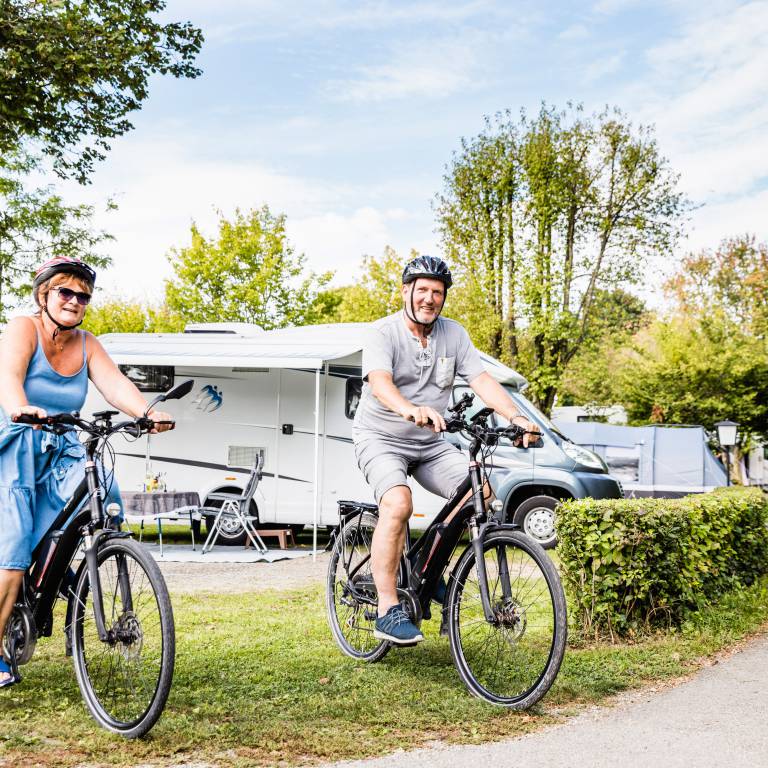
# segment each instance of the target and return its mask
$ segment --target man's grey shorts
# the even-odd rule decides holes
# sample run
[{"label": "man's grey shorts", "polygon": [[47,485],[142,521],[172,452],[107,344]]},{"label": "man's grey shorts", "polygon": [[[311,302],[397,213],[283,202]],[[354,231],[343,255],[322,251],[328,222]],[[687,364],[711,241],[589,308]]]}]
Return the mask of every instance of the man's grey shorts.
[{"label": "man's grey shorts", "polygon": [[418,483],[431,492],[444,498],[450,498],[457,487],[468,475],[469,458],[453,445],[438,437],[426,443],[407,442],[387,439],[379,435],[356,435],[355,440],[355,454],[360,468],[373,490],[377,504],[388,490],[399,485],[408,485],[407,478],[411,474]]}]

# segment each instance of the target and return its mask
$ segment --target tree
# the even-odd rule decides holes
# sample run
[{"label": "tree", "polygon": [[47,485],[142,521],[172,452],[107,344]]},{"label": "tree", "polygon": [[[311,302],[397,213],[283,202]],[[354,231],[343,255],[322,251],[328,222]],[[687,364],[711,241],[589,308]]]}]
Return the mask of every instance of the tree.
[{"label": "tree", "polygon": [[133,128],[127,116],[139,108],[147,96],[148,80],[154,74],[194,78],[201,72],[192,64],[203,43],[202,33],[188,22],[160,24],[154,17],[165,9],[165,0],[5,0],[0,6],[0,153],[18,148],[28,141],[39,143],[43,152],[52,158],[55,170],[62,176],[73,176],[84,184],[96,161],[103,159],[112,139]]},{"label": "tree", "polygon": [[446,251],[461,281],[452,306],[453,315],[465,322],[479,346],[528,374],[535,402],[546,411],[552,407],[564,369],[589,338],[599,313],[599,292],[637,281],[648,254],[668,254],[679,235],[687,200],[676,190],[677,178],[659,152],[651,128],[636,127],[617,109],[586,117],[579,106],[560,112],[545,105],[532,121],[523,113],[516,123],[509,111],[486,120],[485,130],[475,138],[462,141],[461,149],[446,170],[444,193],[437,198],[438,223]]},{"label": "tree", "polygon": [[90,306],[83,322],[83,328],[97,335],[113,333],[182,332],[186,323],[184,319],[170,311],[166,305],[155,308],[150,305],[137,301],[110,298]]},{"label": "tree", "polygon": [[98,255],[97,246],[112,237],[92,227],[93,208],[85,205],[73,206],[66,205],[50,186],[27,191],[24,186],[24,180],[37,166],[37,161],[27,156],[12,153],[0,158],[0,321],[5,319],[7,309],[29,298],[33,269],[54,255],[65,255],[84,259],[96,267],[106,265],[109,260]]},{"label": "tree", "polygon": [[597,291],[595,299],[595,319],[589,337],[569,363],[561,378],[557,401],[559,405],[611,406],[617,403],[620,396],[617,387],[617,375],[626,347],[631,344],[633,337],[653,322],[656,316],[645,307],[641,299],[620,289],[612,291]]},{"label": "tree", "polygon": [[[321,322],[369,322],[393,313],[402,307],[400,288],[404,263],[393,248],[386,246],[382,256],[379,260],[372,256],[364,256],[360,268],[361,274],[357,282],[351,285],[330,289],[325,295],[333,297],[331,310]],[[412,251],[411,259],[418,254]]]},{"label": "tree", "polygon": [[256,323],[267,329],[306,324],[307,320],[318,316],[318,298],[332,277],[332,273],[305,273],[303,253],[296,256],[285,235],[285,215],[273,215],[266,206],[246,213],[236,210],[233,221],[228,221],[219,213],[218,237],[214,240],[205,238],[194,223],[191,229],[191,246],[172,250],[169,259],[176,278],[166,282],[166,303],[171,312],[194,322],[219,321],[236,321]]},{"label": "tree", "polygon": [[623,403],[633,423],[676,423],[699,424],[711,429],[716,422],[727,417],[739,422],[743,442],[748,441],[751,435],[768,436],[768,426],[768,346],[765,341],[747,333],[720,311],[713,310],[703,322],[700,318],[679,316],[657,321],[637,335],[629,346],[623,349],[614,372],[616,401]]},{"label": "tree", "polygon": [[696,254],[689,254],[682,262],[679,270],[665,285],[666,292],[675,302],[678,310],[682,313],[705,316],[715,309],[720,309],[750,333],[768,339],[768,243],[756,243],[755,236],[746,235],[724,240],[714,252],[708,249]]}]

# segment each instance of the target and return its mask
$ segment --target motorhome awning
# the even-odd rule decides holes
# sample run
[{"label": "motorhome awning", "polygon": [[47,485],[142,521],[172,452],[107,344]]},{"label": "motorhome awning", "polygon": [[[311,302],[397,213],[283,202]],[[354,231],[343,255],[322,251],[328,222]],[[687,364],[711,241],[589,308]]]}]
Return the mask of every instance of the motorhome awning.
[{"label": "motorhome awning", "polygon": [[271,338],[265,333],[266,339],[237,336],[171,334],[110,334],[99,337],[110,357],[118,364],[151,365],[167,365],[193,367],[227,367],[302,368],[321,369],[325,362],[336,360],[355,354],[360,348],[359,344],[341,341],[335,343],[317,344],[294,342],[281,338]]},{"label": "motorhome awning", "polygon": [[[205,325],[195,326],[197,333],[181,333],[108,334],[98,337],[111,357],[117,364],[184,366],[182,367],[321,369],[325,363],[339,360],[361,354],[367,323],[341,323],[295,327],[247,334],[224,332],[213,326],[211,333],[201,332]],[[480,353],[486,369],[498,382],[511,385],[521,392],[527,385],[527,380],[517,372],[490,356]],[[359,360],[347,364],[360,365]]]}]

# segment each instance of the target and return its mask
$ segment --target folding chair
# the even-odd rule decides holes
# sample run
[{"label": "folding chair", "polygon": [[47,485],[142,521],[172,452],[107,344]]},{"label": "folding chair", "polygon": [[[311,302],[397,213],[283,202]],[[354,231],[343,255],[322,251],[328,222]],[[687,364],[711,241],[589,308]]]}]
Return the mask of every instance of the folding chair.
[{"label": "folding chair", "polygon": [[259,454],[242,494],[238,495],[230,493],[212,493],[207,496],[207,501],[213,500],[222,502],[220,508],[206,507],[201,507],[200,512],[216,512],[215,518],[202,549],[202,555],[210,551],[215,544],[220,532],[222,517],[226,515],[237,517],[253,547],[262,554],[266,553],[268,550],[253,524],[258,518],[247,513],[251,502],[262,475],[263,459]]}]

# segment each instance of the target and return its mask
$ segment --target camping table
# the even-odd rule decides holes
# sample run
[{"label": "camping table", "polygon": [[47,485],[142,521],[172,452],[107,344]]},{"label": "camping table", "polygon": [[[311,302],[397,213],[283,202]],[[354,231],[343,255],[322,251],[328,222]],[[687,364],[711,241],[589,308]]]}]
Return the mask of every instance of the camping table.
[{"label": "camping table", "polygon": [[[135,492],[121,493],[124,511],[128,514],[147,517],[147,521],[151,521],[159,515],[167,515],[175,510],[185,507],[200,507],[200,500],[198,492],[172,491],[156,491],[152,492]],[[200,531],[200,515],[193,512],[191,516],[191,525],[194,533],[199,539]],[[181,514],[188,514],[190,510],[180,510]]]}]

